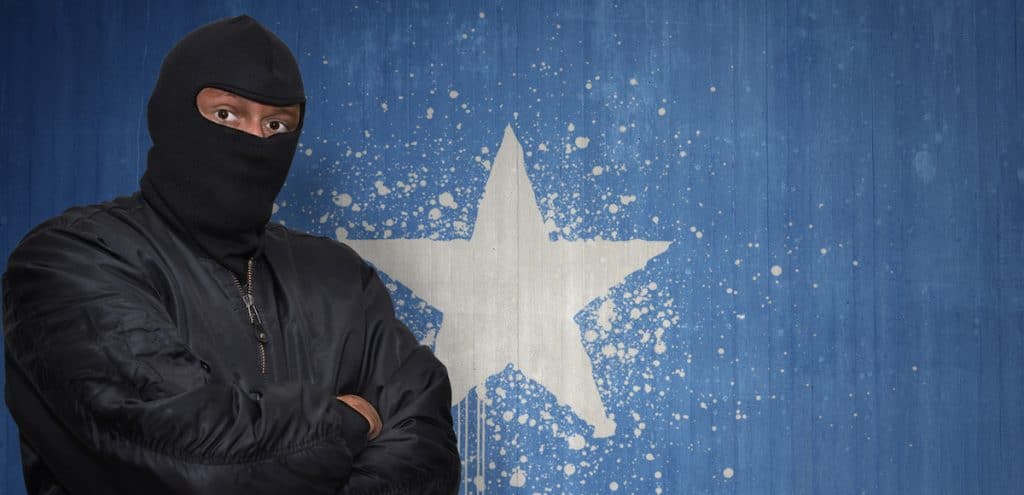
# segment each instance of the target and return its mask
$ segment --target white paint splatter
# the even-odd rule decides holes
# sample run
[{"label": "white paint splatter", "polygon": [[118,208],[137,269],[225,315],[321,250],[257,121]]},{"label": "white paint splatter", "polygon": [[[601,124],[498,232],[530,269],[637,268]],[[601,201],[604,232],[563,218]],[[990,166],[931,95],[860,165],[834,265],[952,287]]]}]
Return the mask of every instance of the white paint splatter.
[{"label": "white paint splatter", "polygon": [[445,191],[441,193],[438,197],[438,201],[441,206],[443,206],[454,209],[458,207],[457,203],[450,192]]},{"label": "white paint splatter", "polygon": [[665,108],[664,107],[660,107],[657,111],[658,115],[661,116],[665,116],[667,112]]},{"label": "white paint splatter", "polygon": [[580,434],[574,434],[567,437],[567,442],[569,449],[574,450],[582,450],[586,445],[586,441]]},{"label": "white paint splatter", "polygon": [[352,196],[346,193],[340,193],[342,194],[333,195],[332,200],[337,206],[342,207],[348,207],[352,204],[353,200]]},{"label": "white paint splatter", "polygon": [[434,111],[435,112],[433,107],[427,107],[425,116],[427,120],[433,119],[434,115]]},{"label": "white paint splatter", "polygon": [[575,138],[575,143],[576,147],[580,149],[584,149],[588,147],[590,142],[589,138],[584,136],[580,136]]},{"label": "white paint splatter", "polygon": [[375,187],[378,195],[387,195],[391,193],[391,189],[386,186],[383,181],[379,180],[375,182]]},{"label": "white paint splatter", "polygon": [[734,475],[735,474],[733,468],[729,467],[727,467],[723,469],[723,477],[727,479],[731,479]]},{"label": "white paint splatter", "polygon": [[783,271],[782,267],[778,265],[773,265],[770,269],[770,273],[774,276],[776,277],[781,276],[781,275]]},{"label": "white paint splatter", "polygon": [[442,213],[440,209],[436,208],[431,208],[428,213],[428,217],[432,220],[438,220],[441,216]]},{"label": "white paint splatter", "polygon": [[521,469],[517,467],[513,471],[510,477],[509,481],[509,485],[513,487],[521,487],[525,485],[526,479],[526,472]]},{"label": "white paint splatter", "polygon": [[599,176],[603,174],[604,170],[602,166],[594,166],[592,170],[592,174],[595,176]]},{"label": "white paint splatter", "polygon": [[457,99],[459,96],[459,92],[456,90],[453,89],[449,91],[449,95],[448,93],[450,99]]},{"label": "white paint splatter", "polygon": [[312,148],[307,148],[304,150],[304,154],[307,156],[311,156],[313,152]]}]

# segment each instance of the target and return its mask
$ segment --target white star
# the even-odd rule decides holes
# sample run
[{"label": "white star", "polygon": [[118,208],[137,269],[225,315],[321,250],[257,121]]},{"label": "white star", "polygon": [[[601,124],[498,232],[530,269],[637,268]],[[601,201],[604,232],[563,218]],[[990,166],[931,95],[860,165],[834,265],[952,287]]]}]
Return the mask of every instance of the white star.
[{"label": "white star", "polygon": [[470,390],[512,363],[526,376],[542,385],[594,428],[594,437],[611,436],[615,430],[615,421],[606,415],[574,315],[589,303],[668,248],[670,242],[637,240],[619,241],[593,240],[571,241],[550,239],[525,170],[522,148],[511,128],[507,127],[479,207],[472,238],[441,241],[422,239],[368,240],[345,240],[358,252],[443,313],[443,322],[436,339],[435,354],[447,366],[452,383],[454,402],[460,402]]}]

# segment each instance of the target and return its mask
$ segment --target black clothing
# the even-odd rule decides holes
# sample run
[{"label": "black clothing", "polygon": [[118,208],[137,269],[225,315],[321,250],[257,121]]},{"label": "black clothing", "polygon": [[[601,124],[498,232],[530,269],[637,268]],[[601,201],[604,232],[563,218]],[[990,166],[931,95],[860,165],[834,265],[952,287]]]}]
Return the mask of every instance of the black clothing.
[{"label": "black clothing", "polygon": [[304,112],[305,96],[298,66],[288,47],[272,33],[248,16],[240,16],[208,24],[190,33],[177,44],[164,59],[155,88],[149,100],[147,118],[153,144],[148,154],[148,168],[140,182],[142,194],[166,220],[213,258],[239,276],[243,276],[247,259],[259,250],[264,227],[271,217],[273,202],[283,185],[296,150],[303,120],[290,132],[276,134],[267,138],[256,136],[207,120],[196,109],[196,95],[205,87],[219,88],[265,104],[280,106],[298,104]]},{"label": "black clothing", "polygon": [[[241,296],[246,285],[171,228],[139,194],[98,205],[74,208],[32,230],[12,253],[3,280],[7,404],[21,431],[26,480],[30,493],[263,494],[378,493],[455,493],[458,484],[459,460],[450,411],[451,389],[444,366],[395,318],[389,294],[373,269],[345,244],[270,224],[266,226],[262,253],[253,265],[253,298],[263,326],[254,325]],[[376,407],[384,423],[379,438],[366,443],[367,424],[360,414],[333,398],[342,392],[360,395]]]}]

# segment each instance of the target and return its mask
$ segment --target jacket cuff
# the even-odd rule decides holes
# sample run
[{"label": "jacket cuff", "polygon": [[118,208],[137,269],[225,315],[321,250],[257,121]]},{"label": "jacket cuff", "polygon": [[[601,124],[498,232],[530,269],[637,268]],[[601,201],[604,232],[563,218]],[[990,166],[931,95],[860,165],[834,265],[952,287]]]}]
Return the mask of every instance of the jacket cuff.
[{"label": "jacket cuff", "polygon": [[336,399],[331,402],[335,403],[334,407],[341,417],[341,428],[347,445],[354,460],[366,446],[370,425],[363,415],[342,401]]}]

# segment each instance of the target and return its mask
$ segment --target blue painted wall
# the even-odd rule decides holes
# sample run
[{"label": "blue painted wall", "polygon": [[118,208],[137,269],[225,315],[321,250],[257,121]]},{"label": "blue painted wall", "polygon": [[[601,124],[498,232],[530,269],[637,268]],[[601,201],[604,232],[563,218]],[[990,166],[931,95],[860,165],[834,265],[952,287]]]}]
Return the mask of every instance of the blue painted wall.
[{"label": "blue painted wall", "polygon": [[[214,19],[247,12],[279,34],[298,56],[311,102],[303,142],[276,217],[290,226],[334,237],[468,239],[503,130],[510,125],[521,145],[534,192],[555,240],[636,239],[672,241],[671,248],[575,315],[606,411],[617,419],[616,435],[598,439],[572,409],[511,366],[455,406],[467,474],[463,492],[681,493],[1024,493],[1024,1],[750,1],[265,2],[197,2],[186,8],[166,2],[0,2],[0,258],[4,259],[30,227],[72,205],[96,202],[135,190],[149,144],[144,111],[162,57],[185,32]],[[16,427],[0,405],[0,493],[23,493]],[[390,278],[402,315],[423,339],[443,328],[443,313]],[[429,213],[444,191],[459,205],[435,219]],[[609,323],[599,307],[610,299],[620,308]]]}]

